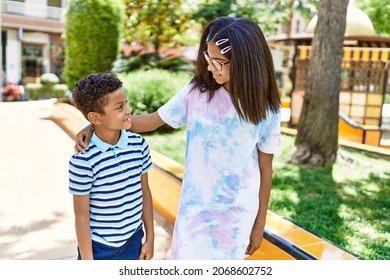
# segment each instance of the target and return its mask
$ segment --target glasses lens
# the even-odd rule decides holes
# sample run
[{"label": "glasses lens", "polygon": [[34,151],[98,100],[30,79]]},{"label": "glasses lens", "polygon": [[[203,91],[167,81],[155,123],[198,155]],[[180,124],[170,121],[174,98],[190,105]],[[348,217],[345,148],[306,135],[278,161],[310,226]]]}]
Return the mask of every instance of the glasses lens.
[{"label": "glasses lens", "polygon": [[222,66],[224,66],[219,62],[215,60],[212,61],[214,66],[216,70],[221,71],[222,70]]}]

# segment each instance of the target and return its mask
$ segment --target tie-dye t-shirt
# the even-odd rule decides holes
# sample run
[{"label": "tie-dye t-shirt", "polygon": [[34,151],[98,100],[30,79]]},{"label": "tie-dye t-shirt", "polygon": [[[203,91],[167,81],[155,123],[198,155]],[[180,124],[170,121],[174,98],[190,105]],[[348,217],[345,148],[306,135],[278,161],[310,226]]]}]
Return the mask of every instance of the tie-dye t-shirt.
[{"label": "tie-dye t-shirt", "polygon": [[222,87],[216,91],[213,98],[210,102],[206,93],[201,93],[197,90],[190,91],[191,83],[180,90],[177,94],[158,110],[159,115],[166,123],[175,128],[186,125],[187,131],[185,167],[179,206],[174,229],[172,245],[172,259],[245,259],[245,250],[249,243],[249,236],[258,211],[260,179],[257,150],[267,153],[273,154],[279,151],[281,147],[280,130],[280,113],[275,114],[269,111],[267,119],[256,125],[241,121],[232,103],[228,92]]}]

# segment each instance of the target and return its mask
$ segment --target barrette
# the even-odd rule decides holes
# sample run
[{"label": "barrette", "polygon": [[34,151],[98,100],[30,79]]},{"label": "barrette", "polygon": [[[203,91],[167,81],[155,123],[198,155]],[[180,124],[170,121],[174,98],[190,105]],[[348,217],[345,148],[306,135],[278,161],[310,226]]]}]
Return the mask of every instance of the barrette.
[{"label": "barrette", "polygon": [[[221,40],[216,41],[215,45],[218,46],[219,46],[229,41],[229,39],[225,38],[223,39],[219,39]],[[222,54],[224,54],[231,50],[231,46],[225,46],[227,47],[222,48],[220,52]]]}]

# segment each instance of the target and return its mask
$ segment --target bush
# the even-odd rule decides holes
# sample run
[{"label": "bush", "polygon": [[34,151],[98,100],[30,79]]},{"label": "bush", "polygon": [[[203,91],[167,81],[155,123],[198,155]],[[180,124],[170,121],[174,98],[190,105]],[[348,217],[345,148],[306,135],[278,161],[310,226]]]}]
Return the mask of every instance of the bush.
[{"label": "bush", "polygon": [[60,80],[55,74],[51,73],[45,73],[40,76],[40,83],[44,85],[48,85],[51,86],[59,83],[60,81]]},{"label": "bush", "polygon": [[193,75],[188,72],[175,72],[158,69],[152,69],[145,71],[140,70],[124,74],[118,74],[118,76],[123,82],[123,87],[128,97],[129,103],[133,110],[133,115],[138,115],[155,112],[158,108],[164,104],[179,90],[189,82]]},{"label": "bush", "polygon": [[160,56],[161,55],[147,53],[142,55],[137,54],[133,54],[129,57],[122,55],[115,61],[112,71],[116,73],[127,72],[138,70],[146,70],[155,68],[160,69],[175,71],[188,71],[193,73],[195,70],[195,64],[188,60],[183,57],[179,57],[171,58]]},{"label": "bush", "polygon": [[116,0],[73,0],[69,2],[66,16],[65,43],[65,63],[64,74],[66,83],[71,91],[76,83],[76,82],[88,74],[102,72],[110,72],[119,51],[119,42],[122,31],[122,26],[124,10],[122,1]]},{"label": "bush", "polygon": [[36,100],[52,98],[63,98],[66,96],[66,92],[68,88],[67,85],[63,84],[57,84],[50,86],[48,86],[43,84],[27,83],[25,87],[26,92],[30,100]]}]

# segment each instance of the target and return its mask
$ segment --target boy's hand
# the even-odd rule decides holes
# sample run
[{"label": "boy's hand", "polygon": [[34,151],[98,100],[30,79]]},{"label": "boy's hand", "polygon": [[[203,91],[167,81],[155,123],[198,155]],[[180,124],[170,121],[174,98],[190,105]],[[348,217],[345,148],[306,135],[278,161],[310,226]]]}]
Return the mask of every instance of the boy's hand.
[{"label": "boy's hand", "polygon": [[139,258],[139,260],[151,260],[153,258],[154,252],[154,244],[155,243],[146,241],[142,246],[141,251]]},{"label": "boy's hand", "polygon": [[85,150],[88,146],[90,140],[94,131],[94,128],[92,124],[90,124],[84,128],[79,132],[76,135],[76,143],[74,149],[76,154],[80,153],[78,152],[85,153]]}]

